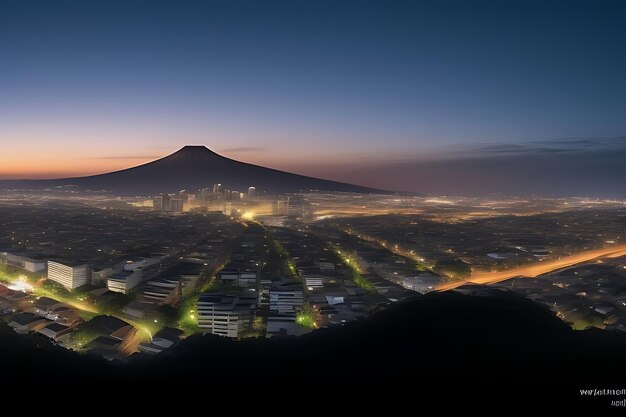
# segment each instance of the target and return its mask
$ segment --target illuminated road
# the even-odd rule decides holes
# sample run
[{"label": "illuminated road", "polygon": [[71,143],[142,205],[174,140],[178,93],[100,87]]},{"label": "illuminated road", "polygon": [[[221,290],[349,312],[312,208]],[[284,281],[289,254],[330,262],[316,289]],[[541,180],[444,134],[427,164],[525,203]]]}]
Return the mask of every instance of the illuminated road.
[{"label": "illuminated road", "polygon": [[[82,302],[75,301],[64,298],[58,298],[57,301],[68,305],[77,309],[92,313],[99,314],[100,312],[94,307],[86,303]],[[46,297],[51,298],[55,298],[54,295],[46,295]]]},{"label": "illuminated road", "polygon": [[586,251],[551,261],[539,262],[534,264],[501,271],[481,273],[471,276],[465,280],[452,282],[443,284],[436,288],[439,291],[449,290],[467,284],[491,284],[500,282],[515,277],[533,277],[578,264],[600,258],[612,258],[626,255],[626,244],[609,246],[605,248]]}]

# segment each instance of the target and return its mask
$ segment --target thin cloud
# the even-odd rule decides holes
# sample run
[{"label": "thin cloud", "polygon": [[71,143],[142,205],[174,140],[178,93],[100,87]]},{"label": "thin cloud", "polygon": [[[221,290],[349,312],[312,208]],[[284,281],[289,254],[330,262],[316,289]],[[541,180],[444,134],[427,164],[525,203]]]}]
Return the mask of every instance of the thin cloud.
[{"label": "thin cloud", "polygon": [[440,155],[463,157],[470,156],[493,156],[520,155],[525,154],[530,155],[562,153],[571,153],[593,151],[620,150],[626,149],[626,136],[609,138],[602,137],[580,138],[567,138],[546,140],[528,141],[513,143],[499,143],[487,144],[483,143],[460,145],[456,145],[453,150],[452,147],[446,147]]}]

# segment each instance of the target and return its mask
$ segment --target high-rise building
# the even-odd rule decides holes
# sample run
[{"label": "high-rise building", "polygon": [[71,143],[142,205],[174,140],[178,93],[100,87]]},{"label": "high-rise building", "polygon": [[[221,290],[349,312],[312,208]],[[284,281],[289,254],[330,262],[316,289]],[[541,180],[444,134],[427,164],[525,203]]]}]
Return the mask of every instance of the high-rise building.
[{"label": "high-rise building", "polygon": [[249,198],[253,198],[257,196],[257,192],[255,187],[254,186],[250,186],[248,189],[248,196]]},{"label": "high-rise building", "polygon": [[171,198],[170,201],[170,210],[168,211],[175,212],[179,212],[177,213],[183,212],[184,203],[182,199],[178,198]]},{"label": "high-rise building", "polygon": [[154,210],[167,212],[171,211],[176,212],[183,212],[183,201],[180,197],[176,197],[175,194],[161,194],[154,197],[153,200],[153,206]]},{"label": "high-rise building", "polygon": [[303,216],[304,202],[304,197],[299,195],[295,195],[293,196],[289,196],[287,202],[288,210],[288,216],[292,218],[299,218]]},{"label": "high-rise building", "polygon": [[158,195],[153,198],[153,209],[158,211],[162,211],[163,209],[163,195]]},{"label": "high-rise building", "polygon": [[187,203],[189,200],[189,195],[186,190],[181,190],[179,193],[179,197],[183,203]]},{"label": "high-rise building", "polygon": [[216,194],[220,193],[222,190],[222,184],[214,184],[213,187],[213,193]]},{"label": "high-rise building", "polygon": [[81,286],[87,284],[90,274],[88,270],[89,269],[87,265],[71,266],[66,265],[59,262],[52,261],[48,261],[48,279],[57,282],[62,285],[67,289],[73,289]]},{"label": "high-rise building", "polygon": [[284,215],[288,214],[287,211],[287,201],[284,201],[278,200],[273,202],[272,210],[272,214],[275,215]]},{"label": "high-rise building", "polygon": [[163,200],[162,211],[171,211],[171,196],[169,195],[163,195]]}]

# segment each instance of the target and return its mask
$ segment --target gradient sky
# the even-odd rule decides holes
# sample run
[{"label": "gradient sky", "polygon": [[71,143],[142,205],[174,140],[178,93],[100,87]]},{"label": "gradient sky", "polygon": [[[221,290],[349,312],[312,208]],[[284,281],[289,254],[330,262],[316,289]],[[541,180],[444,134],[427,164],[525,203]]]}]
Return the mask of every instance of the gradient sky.
[{"label": "gradient sky", "polygon": [[[0,178],[66,176],[100,172],[135,165],[172,152],[184,144],[202,144],[235,159],[316,175],[379,185],[381,174],[364,177],[371,169],[394,165],[400,158],[412,166],[450,161],[449,151],[484,144],[506,145],[571,138],[614,138],[626,135],[626,3],[622,1],[434,1],[430,2],[358,1],[134,1],[58,0],[52,1],[2,0],[0,10]],[[389,178],[384,185],[394,189],[419,189],[412,170]]]}]

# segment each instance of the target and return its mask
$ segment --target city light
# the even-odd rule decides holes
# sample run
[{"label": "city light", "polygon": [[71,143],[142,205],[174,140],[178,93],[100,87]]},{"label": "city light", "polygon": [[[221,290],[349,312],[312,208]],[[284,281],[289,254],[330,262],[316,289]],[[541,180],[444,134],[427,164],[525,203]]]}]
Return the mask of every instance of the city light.
[{"label": "city light", "polygon": [[27,282],[26,281],[26,277],[24,276],[20,276],[17,281],[14,282],[9,285],[8,288],[15,291],[19,291],[27,293],[29,293],[33,291],[33,287]]},{"label": "city light", "polygon": [[241,216],[242,219],[245,220],[253,220],[255,217],[255,212],[253,211],[245,211]]}]

